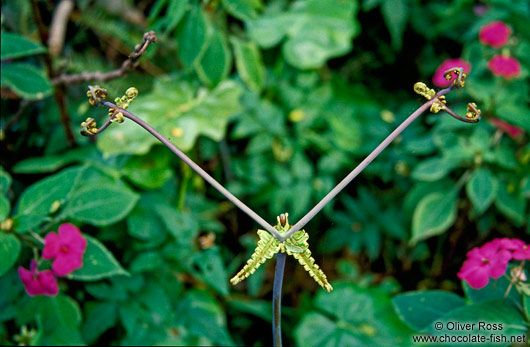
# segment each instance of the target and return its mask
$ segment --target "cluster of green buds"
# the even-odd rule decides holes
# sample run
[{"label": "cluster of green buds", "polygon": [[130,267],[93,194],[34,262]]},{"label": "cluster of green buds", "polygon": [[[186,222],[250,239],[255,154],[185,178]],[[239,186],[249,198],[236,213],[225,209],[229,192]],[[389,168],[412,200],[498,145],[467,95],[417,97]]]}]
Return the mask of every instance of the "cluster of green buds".
[{"label": "cluster of green buds", "polygon": [[[414,84],[414,91],[418,94],[424,96],[427,100],[431,100],[434,96],[435,98],[436,93],[434,89],[430,89],[425,83],[421,82],[418,82]],[[434,102],[431,106],[430,111],[433,113],[437,113],[445,108],[446,100],[445,101],[445,96],[439,96],[437,102]]]},{"label": "cluster of green buds", "polygon": [[138,89],[134,87],[129,87],[126,91],[122,97],[118,97],[114,100],[116,105],[120,109],[109,108],[109,116],[111,122],[115,122],[122,123],[124,119],[123,113],[118,110],[123,108],[123,110],[127,109],[134,100],[138,95]]},{"label": "cluster of green buds", "polygon": [[[475,103],[467,103],[467,112],[464,117],[459,116],[452,111],[447,107],[445,95],[437,95],[434,89],[429,88],[425,83],[421,82],[414,83],[414,91],[428,100],[435,98],[437,99],[431,104],[430,111],[433,113],[437,113],[442,110],[443,110],[459,120],[467,122],[479,122],[482,113]],[[460,88],[464,87],[467,75],[461,67],[455,67],[444,72],[445,79],[450,80],[456,75],[456,78],[453,80],[451,88]]]},{"label": "cluster of green buds", "polygon": [[114,100],[115,104],[107,103],[104,102],[108,94],[107,90],[97,85],[88,87],[87,96],[89,99],[89,103],[93,106],[97,106],[101,104],[108,105],[110,104],[108,113],[109,119],[99,130],[97,127],[96,122],[93,118],[89,117],[81,124],[81,134],[85,136],[92,136],[104,130],[109,124],[114,122],[121,123],[124,121],[124,114],[120,111],[126,110],[138,95],[138,89],[134,87],[128,88],[123,96],[119,97]]},{"label": "cluster of green buds", "polygon": [[81,129],[80,133],[84,136],[90,136],[94,135],[98,133],[96,122],[93,118],[89,117],[85,120],[85,121],[81,123]]}]

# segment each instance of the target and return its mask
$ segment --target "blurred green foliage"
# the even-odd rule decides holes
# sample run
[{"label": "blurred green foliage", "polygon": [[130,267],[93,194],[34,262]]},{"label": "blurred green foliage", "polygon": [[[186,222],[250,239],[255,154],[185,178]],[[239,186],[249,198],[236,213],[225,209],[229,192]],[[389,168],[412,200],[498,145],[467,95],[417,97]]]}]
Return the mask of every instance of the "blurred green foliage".
[{"label": "blurred green foliage", "polygon": [[[159,39],[141,59],[138,70],[104,84],[114,98],[133,85],[141,92],[129,110],[152,125],[272,224],[279,213],[288,212],[294,223],[316,203],[423,101],[411,91],[414,81],[430,82],[435,69],[446,59],[461,57],[473,66],[465,88],[448,95],[448,104],[461,115],[471,100],[482,108],[483,120],[477,124],[464,124],[444,114],[426,115],[415,122],[307,227],[315,258],[336,288],[330,295],[320,290],[294,262],[287,265],[283,301],[283,332],[286,345],[409,345],[413,331],[431,331],[433,320],[502,316],[514,334],[526,333],[530,316],[528,298],[514,297],[511,301],[525,305],[526,315],[501,301],[508,283],[478,291],[461,287],[456,275],[467,251],[494,237],[528,238],[530,227],[528,200],[530,196],[530,81],[530,6],[527,0],[447,1],[392,0],[273,0],[215,0],[97,1],[79,0],[71,16],[62,53],[52,63],[67,74],[117,68],[147,30],[155,30]],[[12,218],[12,228],[0,232],[0,343],[5,344],[115,344],[270,345],[272,266],[266,264],[240,286],[230,288],[228,280],[250,255],[256,242],[256,225],[206,184],[147,133],[131,121],[113,125],[94,141],[76,134],[77,148],[68,148],[42,57],[46,49],[40,44],[28,1],[2,1],[2,25],[0,221]],[[27,297],[15,267],[29,267],[36,234],[44,236],[64,221],[77,224],[89,241],[84,267],[61,281],[58,297]],[[517,58],[523,68],[519,77],[510,80],[493,76],[486,62],[499,51],[478,42],[479,28],[494,20],[505,21],[513,30],[512,38],[502,52]],[[74,129],[90,115],[102,124],[106,110],[88,108],[84,83],[66,86],[68,112]],[[522,129],[523,134],[513,138],[491,120],[496,117]],[[37,1],[46,24],[54,11],[52,2]],[[426,295],[433,308],[441,302],[439,311],[422,314]],[[417,292],[394,295],[405,290],[442,289],[447,291]]]}]

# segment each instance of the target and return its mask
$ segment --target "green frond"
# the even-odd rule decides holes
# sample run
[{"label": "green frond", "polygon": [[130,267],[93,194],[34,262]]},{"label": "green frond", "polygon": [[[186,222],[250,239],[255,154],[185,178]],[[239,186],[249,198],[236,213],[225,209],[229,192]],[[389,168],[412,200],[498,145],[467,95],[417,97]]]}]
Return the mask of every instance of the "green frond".
[{"label": "green frond", "polygon": [[255,272],[257,268],[263,264],[267,259],[271,259],[275,254],[279,252],[280,248],[280,244],[271,234],[264,230],[258,230],[258,234],[260,238],[257,246],[254,252],[251,257],[241,271],[236,274],[230,281],[234,285],[245,279]]}]

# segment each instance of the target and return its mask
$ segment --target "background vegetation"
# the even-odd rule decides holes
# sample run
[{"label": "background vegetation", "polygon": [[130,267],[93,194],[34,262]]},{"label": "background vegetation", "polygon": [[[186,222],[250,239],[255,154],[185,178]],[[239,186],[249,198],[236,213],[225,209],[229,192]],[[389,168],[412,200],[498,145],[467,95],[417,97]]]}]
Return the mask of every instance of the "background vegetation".
[{"label": "background vegetation", "polygon": [[[124,77],[101,83],[114,98],[133,85],[141,92],[129,109],[157,129],[272,224],[276,216],[286,211],[295,223],[424,100],[411,90],[415,81],[431,82],[435,69],[446,59],[460,57],[472,65],[466,88],[447,96],[454,110],[462,114],[471,99],[482,109],[483,121],[467,125],[443,114],[422,116],[305,228],[315,257],[336,289],[328,295],[291,259],[287,263],[283,294],[283,332],[285,344],[345,344],[409,345],[410,334],[421,329],[402,323],[390,300],[396,293],[419,289],[439,289],[464,294],[457,274],[468,250],[496,237],[528,238],[530,227],[528,200],[530,196],[529,94],[530,44],[530,6],[526,0],[451,1],[387,0],[282,1],[238,0],[77,1],[68,21],[64,46],[58,52],[42,48],[30,1],[2,1],[2,63],[0,220],[11,218],[13,225],[3,224],[0,269],[0,342],[52,344],[271,344],[271,301],[273,262],[267,263],[242,284],[231,288],[228,281],[255,248],[257,225],[218,194],[145,131],[131,122],[115,124],[95,139],[80,136],[79,124],[90,116],[102,123],[107,111],[88,107],[85,82],[54,86],[45,60],[49,53],[53,74],[116,70],[148,29],[156,31],[158,40],[139,61],[139,68]],[[30,265],[35,234],[43,236],[63,222],[75,223],[87,237],[92,254],[97,254],[100,267],[94,271],[85,257],[85,267],[60,280],[60,293],[56,298],[27,296],[15,268]],[[508,45],[496,50],[479,42],[479,29],[495,19],[507,23],[513,31]],[[493,75],[487,66],[490,57],[502,51],[521,63],[521,75],[509,79]],[[36,1],[46,28],[50,24],[56,2]],[[73,130],[74,138],[68,139],[65,127]]]}]

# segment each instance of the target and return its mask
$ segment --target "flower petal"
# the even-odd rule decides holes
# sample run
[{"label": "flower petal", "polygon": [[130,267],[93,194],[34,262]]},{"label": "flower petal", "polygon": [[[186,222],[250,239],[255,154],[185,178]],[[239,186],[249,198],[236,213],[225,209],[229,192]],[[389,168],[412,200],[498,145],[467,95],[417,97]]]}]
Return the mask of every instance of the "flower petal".
[{"label": "flower petal", "polygon": [[489,280],[488,271],[486,267],[482,267],[484,268],[479,268],[475,271],[468,274],[468,275],[465,279],[469,286],[475,289],[480,289],[484,287],[488,284]]},{"label": "flower petal", "polygon": [[55,274],[59,276],[65,276],[71,273],[75,269],[78,264],[72,262],[72,257],[65,254],[60,253],[55,259],[53,263],[52,264],[52,269]]},{"label": "flower petal", "polygon": [[61,244],[60,239],[58,234],[54,232],[51,232],[46,235],[45,240],[45,245],[42,253],[42,257],[49,260],[55,258],[57,255],[59,251]]},{"label": "flower petal", "polygon": [[37,275],[37,279],[40,283],[42,287],[42,294],[50,296],[55,296],[59,293],[59,289],[56,278],[51,270],[46,270],[41,272]]},{"label": "flower petal", "polygon": [[22,267],[19,267],[18,270],[19,277],[23,283],[26,291],[29,296],[41,295],[43,291],[43,289],[40,283],[37,279],[33,278],[33,276],[32,272]]}]

